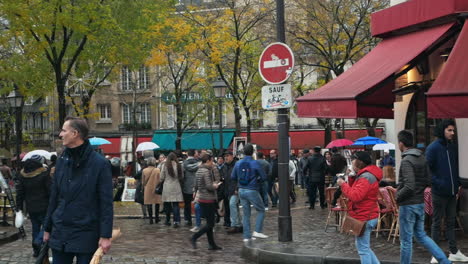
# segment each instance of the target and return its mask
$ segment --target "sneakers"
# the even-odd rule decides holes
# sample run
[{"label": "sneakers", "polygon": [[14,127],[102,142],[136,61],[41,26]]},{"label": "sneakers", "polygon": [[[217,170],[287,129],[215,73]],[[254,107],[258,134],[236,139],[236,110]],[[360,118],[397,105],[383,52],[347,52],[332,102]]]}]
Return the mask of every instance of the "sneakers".
[{"label": "sneakers", "polygon": [[195,233],[199,231],[200,229],[200,228],[196,226],[190,229],[191,232],[195,232]]},{"label": "sneakers", "polygon": [[265,211],[268,211],[270,209],[267,207],[265,207]]},{"label": "sneakers", "polygon": [[436,258],[434,257],[433,256],[430,262],[432,264],[437,264],[438,262]]},{"label": "sneakers", "polygon": [[257,238],[253,237],[249,239],[245,239],[244,237],[243,242],[247,242],[257,240],[255,239]]},{"label": "sneakers", "polygon": [[254,231],[252,235],[253,237],[265,239],[266,238],[268,238],[268,236],[262,233],[258,233]]},{"label": "sneakers", "polygon": [[468,257],[463,254],[459,249],[456,254],[454,254],[450,253],[448,259],[453,262],[468,262]]}]

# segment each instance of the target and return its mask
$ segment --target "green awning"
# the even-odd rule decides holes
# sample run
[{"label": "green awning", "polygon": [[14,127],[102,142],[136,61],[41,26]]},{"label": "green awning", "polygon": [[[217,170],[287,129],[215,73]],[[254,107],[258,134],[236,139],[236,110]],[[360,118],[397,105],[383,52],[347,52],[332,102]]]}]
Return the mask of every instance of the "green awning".
[{"label": "green awning", "polygon": [[[219,149],[220,143],[220,134],[218,130],[186,130],[182,135],[182,150],[195,149]],[[161,147],[157,150],[175,150],[176,130],[160,130],[155,132],[152,141]],[[226,149],[230,146],[232,139],[235,134],[235,130],[231,129],[223,129],[223,148]]]}]

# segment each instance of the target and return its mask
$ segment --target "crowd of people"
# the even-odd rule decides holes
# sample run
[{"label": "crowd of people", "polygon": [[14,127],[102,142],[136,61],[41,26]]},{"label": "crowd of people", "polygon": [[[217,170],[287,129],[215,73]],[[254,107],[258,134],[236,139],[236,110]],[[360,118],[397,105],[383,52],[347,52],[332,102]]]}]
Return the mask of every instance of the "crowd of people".
[{"label": "crowd of people", "polygon": [[[195,250],[198,246],[198,239],[206,233],[209,250],[221,250],[213,234],[215,225],[222,220],[228,234],[242,233],[244,242],[268,238],[263,231],[265,212],[278,205],[278,151],[270,150],[268,161],[262,152],[256,153],[253,145],[248,144],[244,147],[242,159],[238,159],[231,150],[215,157],[210,150],[189,150],[185,152],[170,152],[166,157],[163,153],[156,158],[151,155],[139,159],[137,164],[130,164],[122,171],[138,180],[134,202],[141,204],[142,212],[149,225],[161,223],[160,213],[165,213],[165,225],[177,228],[183,225],[191,227],[193,234],[188,240]],[[88,140],[88,127],[85,120],[78,118],[67,118],[60,134],[65,148],[60,157],[48,162],[42,156],[34,155],[23,162],[21,170],[11,170],[3,159],[0,169],[6,179],[16,179],[16,188],[18,209],[27,211],[32,225],[32,245],[34,257],[38,255],[42,243],[47,242],[53,253],[54,263],[71,263],[75,257],[78,263],[88,263],[96,249],[101,246],[105,253],[110,249],[113,213],[113,177],[115,166],[91,147]],[[455,139],[455,125],[453,121],[443,121],[438,128],[436,135],[438,139],[428,146],[425,153],[415,148],[413,134],[404,130],[398,134],[398,146],[402,153],[396,197],[399,208],[401,263],[411,263],[413,237],[433,254],[432,263],[468,262],[468,258],[458,249],[455,236],[456,198],[460,184],[458,178],[458,154]],[[386,152],[378,168],[367,151],[355,151],[348,160],[335,148],[325,152],[318,146],[311,150],[305,149],[298,156],[290,155],[288,192],[290,204],[296,202],[296,188],[304,189],[308,197],[307,201],[309,209],[314,210],[317,203],[323,210],[328,206],[325,200],[325,189],[333,185],[338,188],[331,206],[335,206],[337,198],[344,196],[348,200],[349,217],[364,222],[363,234],[355,237],[356,248],[362,263],[380,263],[371,248],[370,235],[376,226],[379,215],[378,194],[384,178],[383,168],[395,165],[395,160]],[[424,189],[432,185],[433,214],[430,238],[424,231]],[[441,224],[445,216],[445,231],[449,244],[448,257],[439,246]],[[256,209],[255,226],[251,226],[251,209]]]}]

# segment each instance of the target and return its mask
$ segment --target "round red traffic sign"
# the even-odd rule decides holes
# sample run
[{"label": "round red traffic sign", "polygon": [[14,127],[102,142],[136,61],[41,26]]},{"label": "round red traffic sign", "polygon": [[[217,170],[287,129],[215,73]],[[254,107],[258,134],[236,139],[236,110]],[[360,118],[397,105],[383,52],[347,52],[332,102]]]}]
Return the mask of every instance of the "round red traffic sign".
[{"label": "round red traffic sign", "polygon": [[272,84],[279,84],[284,82],[288,79],[292,72],[294,67],[294,58],[292,50],[284,43],[277,42],[271,44],[265,48],[260,57],[259,64],[259,71],[261,76],[267,83]]}]

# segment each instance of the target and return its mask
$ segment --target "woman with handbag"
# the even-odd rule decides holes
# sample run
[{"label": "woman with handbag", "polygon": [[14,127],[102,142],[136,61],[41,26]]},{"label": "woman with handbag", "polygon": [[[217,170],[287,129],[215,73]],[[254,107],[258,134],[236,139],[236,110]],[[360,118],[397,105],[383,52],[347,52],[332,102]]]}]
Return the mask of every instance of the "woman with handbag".
[{"label": "woman with handbag", "polygon": [[157,162],[154,157],[147,158],[147,163],[148,167],[143,170],[142,175],[142,183],[144,190],[144,203],[147,207],[149,218],[149,223],[153,225],[153,205],[155,205],[155,222],[159,223],[160,220],[159,215],[159,211],[161,202],[161,195],[156,194],[154,190],[160,181],[160,170],[156,166]]},{"label": "woman with handbag", "polygon": [[182,192],[181,184],[183,180],[183,170],[181,165],[175,153],[171,152],[168,156],[162,167],[161,176],[161,181],[163,181],[162,201],[165,203],[166,215],[166,225],[170,227],[170,215],[172,209],[174,225],[172,226],[175,228],[179,227],[180,223],[180,212],[179,203],[184,201],[183,197]]},{"label": "woman with handbag", "polygon": [[379,189],[379,182],[382,178],[382,170],[373,164],[370,156],[367,152],[359,151],[352,155],[352,163],[353,169],[357,174],[355,178],[349,178],[349,183],[346,183],[341,177],[336,182],[340,186],[343,193],[349,200],[349,215],[345,221],[345,225],[348,220],[353,223],[355,229],[362,227],[362,232],[352,230],[356,233],[355,240],[356,247],[360,257],[361,263],[370,264],[380,263],[376,256],[370,247],[370,235],[372,230],[376,227],[379,214],[379,210],[377,200],[377,196]]},{"label": "woman with handbag", "polygon": [[221,183],[215,179],[215,176],[213,170],[213,160],[211,155],[207,153],[203,153],[201,156],[202,163],[196,173],[195,192],[199,194],[198,202],[200,206],[202,215],[206,220],[206,224],[189,239],[193,248],[196,249],[196,242],[199,237],[206,233],[209,245],[208,250],[219,250],[223,248],[217,246],[214,240],[213,230],[215,223],[215,217],[217,209],[217,190]]}]

